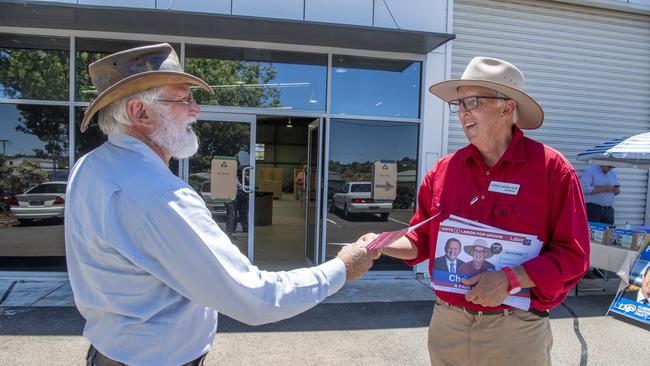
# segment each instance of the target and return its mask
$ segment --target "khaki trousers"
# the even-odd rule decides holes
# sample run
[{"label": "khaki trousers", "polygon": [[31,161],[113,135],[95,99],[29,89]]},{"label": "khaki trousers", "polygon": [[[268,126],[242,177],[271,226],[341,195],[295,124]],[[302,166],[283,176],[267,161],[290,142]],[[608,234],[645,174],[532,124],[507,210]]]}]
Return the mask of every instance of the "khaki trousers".
[{"label": "khaki trousers", "polygon": [[441,304],[434,307],[428,334],[428,344],[431,366],[491,366],[495,365],[518,366],[530,365],[539,366],[551,366],[551,361],[550,355],[553,341],[549,319],[540,317],[529,312],[519,310],[515,310],[508,315],[472,315],[467,313],[461,308]]}]

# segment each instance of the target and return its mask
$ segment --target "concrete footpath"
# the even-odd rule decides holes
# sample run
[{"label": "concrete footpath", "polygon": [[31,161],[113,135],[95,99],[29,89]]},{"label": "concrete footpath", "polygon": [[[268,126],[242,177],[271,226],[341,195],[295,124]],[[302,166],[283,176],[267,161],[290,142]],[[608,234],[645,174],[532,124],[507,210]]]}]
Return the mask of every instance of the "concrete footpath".
[{"label": "concrete footpath", "polygon": [[[397,365],[428,365],[426,342],[428,322],[433,308],[433,296],[425,280],[408,279],[368,278],[348,284],[341,291],[318,306],[294,318],[268,325],[253,327],[245,325],[224,316],[220,317],[218,332],[213,348],[206,360],[206,365],[354,365],[368,366]],[[84,321],[74,306],[66,275],[26,276],[17,275],[3,275],[0,282],[0,365],[82,365],[88,342],[81,336]],[[590,295],[586,293],[570,297],[550,314],[554,334],[553,365],[634,365],[645,364],[650,350],[650,331],[633,323],[604,315],[613,297],[616,281],[609,281],[605,295]]]}]

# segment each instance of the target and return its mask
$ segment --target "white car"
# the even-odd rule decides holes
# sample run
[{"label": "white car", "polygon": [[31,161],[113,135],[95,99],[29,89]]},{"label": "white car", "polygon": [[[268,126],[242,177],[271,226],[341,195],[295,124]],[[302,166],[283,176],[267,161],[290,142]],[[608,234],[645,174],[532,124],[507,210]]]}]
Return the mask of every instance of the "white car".
[{"label": "white car", "polygon": [[66,187],[67,183],[64,181],[52,181],[38,184],[24,193],[16,196],[16,201],[10,208],[11,213],[20,221],[29,221],[39,219],[62,219],[64,216],[64,208],[66,193]]},{"label": "white car", "polygon": [[201,188],[199,193],[205,202],[207,207],[214,217],[217,216],[226,216],[226,207],[224,202],[212,199],[211,194],[211,182],[209,180],[202,183]]},{"label": "white car", "polygon": [[371,182],[347,182],[340,192],[334,193],[332,201],[332,211],[343,212],[344,219],[349,219],[352,214],[379,214],[382,220],[387,220],[392,209],[392,200],[386,200],[378,201],[372,199],[371,194]]}]

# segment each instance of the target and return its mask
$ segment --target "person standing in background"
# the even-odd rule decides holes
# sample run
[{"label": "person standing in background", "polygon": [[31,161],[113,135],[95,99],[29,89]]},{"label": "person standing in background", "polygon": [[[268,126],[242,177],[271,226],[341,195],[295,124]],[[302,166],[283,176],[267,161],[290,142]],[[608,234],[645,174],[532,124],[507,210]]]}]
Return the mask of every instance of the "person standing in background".
[{"label": "person standing in background", "polygon": [[620,184],[614,171],[614,167],[602,165],[591,165],[585,171],[580,179],[584,195],[588,221],[613,225],[615,220],[615,212],[613,206],[615,198],[620,192]]}]

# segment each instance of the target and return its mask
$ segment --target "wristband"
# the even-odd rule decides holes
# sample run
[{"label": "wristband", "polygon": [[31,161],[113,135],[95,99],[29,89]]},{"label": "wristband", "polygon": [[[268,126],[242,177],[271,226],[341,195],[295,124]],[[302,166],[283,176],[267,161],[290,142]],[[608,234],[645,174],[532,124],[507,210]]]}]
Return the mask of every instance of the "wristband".
[{"label": "wristband", "polygon": [[508,267],[504,267],[502,270],[506,275],[509,281],[509,285],[508,292],[511,296],[521,291],[521,286],[516,276],[512,270],[512,269]]}]

